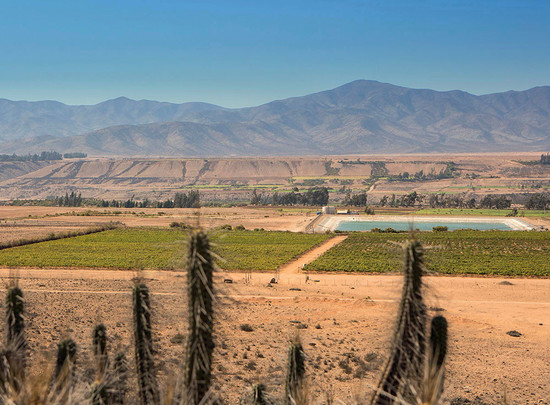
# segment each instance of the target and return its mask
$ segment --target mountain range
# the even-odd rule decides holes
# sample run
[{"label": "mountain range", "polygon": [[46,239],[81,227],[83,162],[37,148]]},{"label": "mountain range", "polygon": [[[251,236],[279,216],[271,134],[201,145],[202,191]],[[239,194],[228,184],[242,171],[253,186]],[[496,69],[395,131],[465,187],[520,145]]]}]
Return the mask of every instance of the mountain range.
[{"label": "mountain range", "polygon": [[71,106],[53,101],[28,102],[0,99],[0,153],[32,153],[48,150],[63,152],[84,152],[91,156],[183,156],[187,157],[351,154],[392,153],[539,151],[550,149],[550,87],[544,86],[522,91],[512,91],[478,96],[462,91],[443,92],[424,89],[412,89],[374,81],[358,80],[333,89],[304,96],[275,101],[255,107],[231,109],[204,103],[177,104],[144,100],[136,101],[123,97],[88,106]]}]

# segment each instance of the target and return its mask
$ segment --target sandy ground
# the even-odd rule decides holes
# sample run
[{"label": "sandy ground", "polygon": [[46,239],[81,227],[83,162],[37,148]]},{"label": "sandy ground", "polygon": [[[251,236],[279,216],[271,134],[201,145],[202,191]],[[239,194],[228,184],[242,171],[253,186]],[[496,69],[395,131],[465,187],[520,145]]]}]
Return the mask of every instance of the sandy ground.
[{"label": "sandy ground", "polygon": [[[67,226],[94,224],[111,221],[120,222],[128,226],[168,226],[173,222],[182,222],[194,226],[199,225],[207,229],[227,224],[234,226],[243,225],[246,229],[263,228],[267,230],[278,230],[303,231],[308,223],[315,218],[315,209],[295,210],[289,209],[244,207],[223,208],[219,207],[204,207],[197,209],[90,209],[103,214],[94,216],[69,215],[73,212],[83,214],[91,208],[31,207],[16,207],[0,206],[0,222],[11,223],[16,219],[18,224],[24,224],[31,225],[35,224],[57,226],[65,224]],[[121,212],[114,216],[113,211]]]},{"label": "sandy ground", "polygon": [[[221,273],[217,279],[232,278],[233,284],[216,283],[220,296],[216,326],[215,381],[231,404],[254,382],[264,381],[274,395],[280,395],[283,384],[285,360],[288,341],[298,331],[307,351],[311,392],[320,402],[331,385],[336,397],[349,403],[354,393],[368,394],[380,375],[383,359],[387,354],[401,286],[401,276],[355,275],[310,275],[281,273],[278,284],[267,287],[271,274]],[[506,393],[511,404],[550,404],[550,279],[524,279],[428,277],[426,297],[432,314],[440,308],[450,323],[449,359],[447,367],[446,397],[480,398],[491,405]],[[28,331],[34,365],[44,358],[53,359],[56,344],[62,337],[71,336],[80,344],[81,364],[85,372],[90,354],[90,333],[95,322],[103,321],[108,328],[111,349],[125,347],[131,361],[133,354],[131,343],[131,288],[134,272],[55,269],[45,270],[22,269],[18,273],[20,285],[25,291],[29,323]],[[151,288],[157,362],[162,378],[177,372],[185,346],[177,340],[177,334],[186,334],[185,317],[184,274],[176,272],[144,271],[142,275]],[[3,269],[0,274],[5,283],[13,271]],[[517,329],[523,336],[513,338],[505,333]],[[246,323],[251,326],[252,332],[241,331],[240,326]]]},{"label": "sandy ground", "polygon": [[77,226],[49,227],[27,227],[23,226],[19,227],[5,227],[0,225],[0,243],[14,240],[15,239],[30,239],[48,235],[52,233],[58,234],[58,233],[81,230],[82,228]]}]

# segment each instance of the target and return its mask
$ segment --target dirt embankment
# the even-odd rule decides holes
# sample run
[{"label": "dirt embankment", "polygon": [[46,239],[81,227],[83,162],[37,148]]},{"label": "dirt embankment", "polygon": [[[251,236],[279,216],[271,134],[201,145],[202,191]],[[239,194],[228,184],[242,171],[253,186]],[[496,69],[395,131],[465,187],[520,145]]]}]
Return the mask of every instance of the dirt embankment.
[{"label": "dirt embankment", "polygon": [[[248,199],[251,191],[250,187],[263,186],[262,191],[270,191],[280,186],[306,185],[313,180],[337,189],[342,186],[340,180],[353,189],[364,189],[366,184],[375,176],[423,173],[427,175],[441,173],[452,160],[463,175],[475,174],[478,179],[458,178],[423,183],[413,182],[394,182],[387,184],[383,181],[371,190],[375,193],[388,192],[406,193],[412,189],[451,192],[471,187],[483,188],[497,181],[509,180],[508,186],[529,187],[528,179],[539,181],[550,178],[550,168],[522,164],[521,161],[532,161],[540,158],[536,152],[519,154],[455,155],[419,155],[331,157],[218,158],[198,159],[88,159],[52,162],[20,162],[0,163],[0,199],[44,198],[78,189],[86,197],[125,199],[131,197],[157,199],[172,195],[183,186],[211,186],[209,190],[204,192],[209,198]],[[244,190],[238,187],[249,187]]]}]

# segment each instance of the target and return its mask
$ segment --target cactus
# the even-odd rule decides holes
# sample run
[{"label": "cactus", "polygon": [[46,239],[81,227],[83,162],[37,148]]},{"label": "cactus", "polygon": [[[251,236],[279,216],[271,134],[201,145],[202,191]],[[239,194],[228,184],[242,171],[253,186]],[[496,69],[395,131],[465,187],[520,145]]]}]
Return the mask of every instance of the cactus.
[{"label": "cactus", "polygon": [[14,285],[8,288],[6,299],[6,311],[8,331],[7,337],[8,345],[16,344],[17,346],[22,343],[17,341],[24,339],[24,334],[25,324],[23,315],[24,311],[24,303],[22,290],[18,286]]},{"label": "cactus", "polygon": [[433,359],[437,367],[441,368],[445,361],[446,356],[447,352],[447,334],[448,324],[446,318],[440,315],[434,317],[431,321],[430,344],[430,349],[429,354],[431,359]]},{"label": "cactus", "polygon": [[116,405],[123,405],[125,397],[126,391],[126,383],[128,370],[128,366],[126,358],[124,352],[120,352],[115,355],[113,367],[113,380],[111,398],[111,404]]},{"label": "cactus", "polygon": [[419,402],[423,404],[439,404],[443,389],[444,377],[444,367],[447,351],[447,320],[442,316],[439,315],[432,318],[431,323],[430,342],[428,354],[428,359],[425,370]]},{"label": "cactus", "polygon": [[96,366],[96,379],[92,387],[92,405],[100,405],[108,403],[110,387],[107,385],[110,381],[106,374],[107,372],[107,368],[108,360],[106,348],[106,328],[103,324],[99,324],[94,327],[92,338],[93,342],[93,349]]},{"label": "cactus", "polygon": [[160,396],[155,371],[153,356],[150,302],[149,297],[149,291],[146,285],[138,281],[134,286],[133,293],[133,306],[134,332],[135,352],[136,370],[138,378],[140,404],[144,405],[155,405],[160,403]]},{"label": "cactus", "polygon": [[3,391],[18,391],[24,382],[27,352],[27,343],[25,337],[24,302],[22,290],[16,284],[12,284],[8,288],[6,296],[6,309],[7,339],[5,349],[1,351],[0,360],[0,384]]},{"label": "cactus", "polygon": [[422,381],[425,350],[426,309],[422,297],[423,248],[417,240],[410,240],[404,246],[405,259],[404,268],[404,282],[397,320],[397,325],[394,335],[390,356],[377,390],[371,402],[372,405],[386,405],[394,403],[396,399],[410,403],[415,402]]},{"label": "cactus", "polygon": [[212,356],[214,345],[212,334],[213,328],[213,303],[214,299],[213,282],[214,266],[208,236],[201,230],[197,230],[191,233],[188,246],[187,267],[188,305],[189,316],[188,321],[188,336],[186,352],[186,366],[183,397],[185,405],[197,405],[206,399],[210,394],[211,371]]},{"label": "cactus", "polygon": [[108,358],[106,348],[107,339],[106,336],[106,328],[103,324],[99,324],[94,327],[93,334],[93,345],[94,357],[96,361],[97,373],[97,378],[102,379],[106,373],[108,362]]},{"label": "cactus", "polygon": [[261,384],[255,384],[253,387],[253,405],[268,405],[268,401],[267,401],[265,392],[266,388],[265,385],[260,383]]},{"label": "cactus", "polygon": [[56,366],[54,374],[54,390],[60,398],[66,398],[70,392],[75,379],[75,367],[77,350],[77,346],[73,339],[68,338],[60,342],[58,346]]},{"label": "cactus", "polygon": [[286,381],[285,390],[285,399],[284,403],[288,405],[292,405],[306,402],[306,393],[304,388],[305,378],[305,354],[301,343],[297,337],[291,344],[289,349]]}]

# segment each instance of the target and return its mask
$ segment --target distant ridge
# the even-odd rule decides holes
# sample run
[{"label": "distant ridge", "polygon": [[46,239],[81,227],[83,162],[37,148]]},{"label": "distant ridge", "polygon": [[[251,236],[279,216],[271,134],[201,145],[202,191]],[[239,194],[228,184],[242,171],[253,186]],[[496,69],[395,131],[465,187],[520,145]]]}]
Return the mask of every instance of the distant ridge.
[{"label": "distant ridge", "polygon": [[423,89],[412,89],[374,81],[358,80],[333,89],[300,97],[274,101],[257,107],[230,109],[203,103],[172,104],[146,100],[138,101],[122,98],[111,100],[92,106],[68,106],[52,101],[30,103],[0,100],[0,143],[0,153],[26,153],[47,150],[84,152],[91,156],[189,156],[301,155],[374,153],[531,151],[550,150],[550,87],[546,86],[522,91],[515,91],[477,96],[458,90],[445,92]]}]

